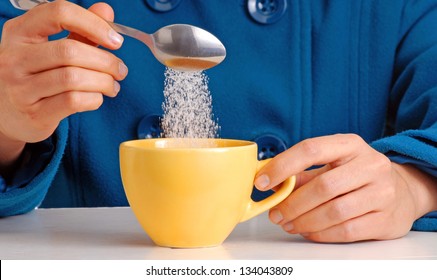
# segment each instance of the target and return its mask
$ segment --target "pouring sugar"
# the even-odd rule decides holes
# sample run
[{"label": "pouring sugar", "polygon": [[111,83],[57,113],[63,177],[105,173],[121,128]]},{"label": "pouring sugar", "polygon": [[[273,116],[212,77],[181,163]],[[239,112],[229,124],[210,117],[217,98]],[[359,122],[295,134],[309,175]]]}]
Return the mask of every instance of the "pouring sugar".
[{"label": "pouring sugar", "polygon": [[214,120],[212,110],[212,100],[208,85],[208,78],[203,71],[178,71],[167,67],[165,72],[164,93],[164,101],[162,106],[164,113],[161,122],[161,126],[163,133],[162,137],[171,138],[181,138],[181,146],[186,147],[198,147],[199,143],[194,140],[197,138],[214,138],[218,137],[219,126]]}]

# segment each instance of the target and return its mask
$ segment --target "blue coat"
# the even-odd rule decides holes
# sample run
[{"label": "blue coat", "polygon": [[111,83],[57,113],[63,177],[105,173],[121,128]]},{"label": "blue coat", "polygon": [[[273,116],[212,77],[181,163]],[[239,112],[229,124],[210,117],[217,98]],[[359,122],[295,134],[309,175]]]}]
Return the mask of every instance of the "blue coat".
[{"label": "blue coat", "polygon": [[[437,1],[363,0],[313,0],[287,1],[275,0],[277,10],[249,11],[245,0],[217,0],[207,1],[183,0],[169,11],[157,11],[144,0],[117,1],[106,0],[115,10],[115,21],[151,33],[167,24],[186,23],[201,27],[215,34],[227,48],[227,59],[220,65],[206,72],[210,79],[209,86],[212,95],[214,115],[221,127],[220,137],[254,140],[271,156],[308,137],[339,133],[357,133],[375,148],[397,162],[408,162],[433,175],[437,174]],[[155,60],[145,45],[126,36],[122,48],[115,52],[129,68],[129,75],[121,84],[121,91],[115,99],[106,98],[101,108],[95,111],[75,114],[62,121],[54,135],[46,141],[26,146],[26,151],[32,158],[7,182],[0,180],[0,216],[24,213],[38,206],[43,207],[119,206],[128,205],[120,179],[118,152],[119,144],[124,141],[156,134],[156,121],[162,114],[164,67]],[[9,18],[21,14],[6,1],[0,1],[0,27]],[[437,230],[437,223],[431,218],[417,220],[415,229]],[[86,8],[97,1],[74,1]]]}]

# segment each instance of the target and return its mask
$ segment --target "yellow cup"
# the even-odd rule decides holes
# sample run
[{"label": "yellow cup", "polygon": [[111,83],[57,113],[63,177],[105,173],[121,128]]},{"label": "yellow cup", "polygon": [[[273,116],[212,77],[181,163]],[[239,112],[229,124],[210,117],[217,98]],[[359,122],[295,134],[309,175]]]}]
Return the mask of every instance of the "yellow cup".
[{"label": "yellow cup", "polygon": [[185,139],[162,139],[129,140],[120,145],[120,166],[123,185],[130,205],[137,219],[145,231],[158,246],[185,248],[206,247],[219,245],[224,241],[239,222],[245,221],[265,211],[279,203],[292,192],[295,182],[295,177],[288,178],[273,195],[259,202],[255,202],[251,198],[255,173],[269,160],[257,161],[257,143],[248,141],[225,139],[193,139],[189,142]]}]

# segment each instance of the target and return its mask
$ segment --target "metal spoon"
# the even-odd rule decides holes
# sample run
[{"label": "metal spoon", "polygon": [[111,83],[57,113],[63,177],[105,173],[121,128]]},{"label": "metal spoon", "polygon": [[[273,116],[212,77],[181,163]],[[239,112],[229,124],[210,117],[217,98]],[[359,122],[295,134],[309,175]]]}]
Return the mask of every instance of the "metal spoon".
[{"label": "metal spoon", "polygon": [[[116,31],[120,33],[134,38],[142,42],[147,45],[157,59],[163,64],[171,68],[181,71],[199,71],[211,68],[222,62],[227,54],[224,45],[212,34],[200,28],[185,24],[176,24],[163,27],[151,35],[136,29],[111,22],[107,23]],[[28,10],[40,4],[52,2],[47,0],[10,0],[11,4],[17,9]]]}]

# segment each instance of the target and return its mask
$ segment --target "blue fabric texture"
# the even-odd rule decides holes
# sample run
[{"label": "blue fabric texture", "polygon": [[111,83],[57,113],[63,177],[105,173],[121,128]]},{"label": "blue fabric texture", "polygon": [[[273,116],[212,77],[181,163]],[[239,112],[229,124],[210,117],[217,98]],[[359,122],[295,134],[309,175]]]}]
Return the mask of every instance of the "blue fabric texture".
[{"label": "blue fabric texture", "polygon": [[10,182],[5,182],[5,185],[0,185],[0,191],[5,192],[10,190],[14,188],[18,188],[26,186],[37,174],[43,170],[52,157],[54,152],[54,147],[52,142],[52,138],[48,138],[48,139],[41,142],[35,143],[31,143],[27,144],[22,154],[19,166],[12,175],[11,173]]},{"label": "blue fabric texture", "polygon": [[[434,176],[437,164],[437,32],[431,32],[437,25],[437,0],[422,1],[378,0],[287,1],[287,10],[280,20],[270,25],[259,24],[252,19],[246,10],[245,1],[208,1],[186,0],[169,12],[155,12],[142,0],[121,1],[106,0],[114,8],[116,21],[152,33],[166,24],[183,23],[196,25],[215,34],[226,45],[227,57],[222,64],[207,71],[213,103],[213,112],[221,128],[219,137],[253,140],[266,135],[274,135],[289,147],[306,138],[338,133],[356,133],[377,150],[388,155],[393,161],[412,164]],[[121,84],[121,90],[116,98],[105,98],[103,105],[98,110],[75,114],[63,121],[52,138],[53,149],[51,158],[45,166],[36,168],[36,174],[26,173],[24,186],[7,186],[0,178],[0,217],[28,212],[35,207],[69,207],[124,206],[128,204],[120,179],[118,149],[120,142],[137,138],[138,123],[145,117],[162,114],[164,67],[154,59],[147,47],[132,38],[125,37],[123,48],[114,52],[129,68],[129,75]],[[431,214],[415,222],[413,229],[433,231],[437,229],[436,216]],[[0,1],[0,26],[8,19],[22,14],[5,1]],[[98,1],[84,0],[71,1],[87,7]],[[43,158],[51,153],[49,144],[39,156]]]},{"label": "blue fabric texture", "polygon": [[436,212],[432,212],[432,213],[425,216],[417,220],[413,223],[412,230],[419,231],[428,231],[437,232],[437,218],[435,215]]},{"label": "blue fabric texture", "polygon": [[[4,216],[22,214],[28,212],[38,206],[44,198],[61,160],[65,146],[68,133],[66,121],[62,121],[53,137],[55,144],[45,142],[35,145],[44,147],[38,147],[37,151],[33,150],[28,164],[15,174],[9,187],[3,179],[0,180],[0,186],[8,191],[0,193],[0,216]],[[36,174],[43,166],[49,155],[51,155],[50,162],[44,166],[42,171]],[[39,160],[41,162],[34,163]]]},{"label": "blue fabric texture", "polygon": [[390,153],[385,154],[389,157],[392,162],[395,162],[399,164],[409,164],[413,165],[424,172],[429,174],[433,176],[433,177],[437,177],[437,168],[429,163],[416,159],[412,158],[408,156],[403,156],[396,154]]}]

